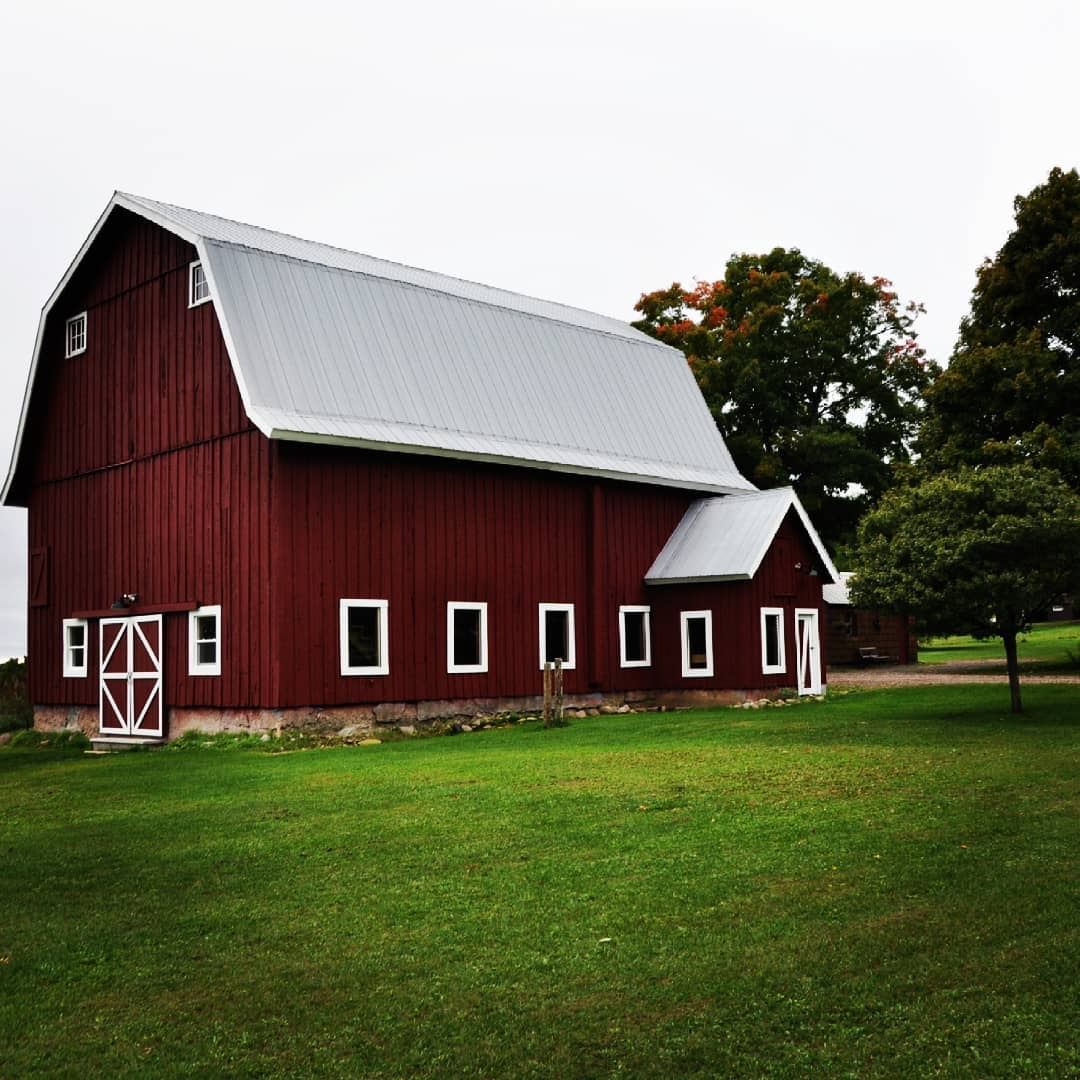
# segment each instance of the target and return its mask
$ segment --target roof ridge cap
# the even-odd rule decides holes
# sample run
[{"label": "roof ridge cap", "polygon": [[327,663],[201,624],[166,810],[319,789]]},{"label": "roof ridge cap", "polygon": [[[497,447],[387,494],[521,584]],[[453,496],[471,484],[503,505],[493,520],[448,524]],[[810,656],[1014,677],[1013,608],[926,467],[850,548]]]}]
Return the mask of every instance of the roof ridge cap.
[{"label": "roof ridge cap", "polygon": [[[285,239],[371,260],[378,263],[419,274],[426,274],[511,297],[564,309],[595,318],[604,319],[625,327],[627,331],[635,331],[629,322],[624,323],[615,317],[575,305],[493,285],[473,279],[429,269],[412,264],[390,259],[318,240],[308,239],[297,234],[273,229],[217,214],[161,201],[144,196],[117,190],[115,194],[139,203],[150,203],[163,209],[198,215]],[[286,255],[251,245],[208,237],[200,232],[203,239],[218,243],[226,244],[314,265],[323,265],[343,272],[365,274],[370,277],[380,276],[369,272],[329,266],[314,259],[306,259],[293,255]],[[450,295],[458,295],[449,291],[402,280],[400,283]],[[639,331],[626,334],[627,340],[648,342],[653,339]],[[616,331],[587,327],[614,336],[620,336]],[[573,325],[580,325],[550,316],[539,316]],[[506,307],[493,301],[485,301],[491,306]],[[458,297],[462,299],[473,299],[468,297]]]},{"label": "roof ridge cap", "polygon": [[[203,237],[205,243],[242,250],[340,273],[369,278],[378,281],[391,281],[399,285],[441,296],[453,297],[456,301],[506,311],[525,317],[570,327],[583,332],[598,334],[618,339],[639,347],[657,347],[668,349],[672,347],[643,333],[621,333],[614,329],[585,325],[557,315],[525,310],[482,297],[464,295],[431,285],[392,277],[384,277],[370,271],[335,266],[296,255],[274,252],[234,241]],[[509,295],[582,312],[589,315],[600,314],[552,301],[547,301],[524,294],[510,293]],[[498,288],[455,278],[451,278],[498,292],[508,292]],[[442,277],[437,271],[419,271]],[[601,318],[619,322],[609,316],[600,315]],[[632,331],[633,327],[627,322],[626,328]],[[384,262],[374,256],[363,256]]]}]

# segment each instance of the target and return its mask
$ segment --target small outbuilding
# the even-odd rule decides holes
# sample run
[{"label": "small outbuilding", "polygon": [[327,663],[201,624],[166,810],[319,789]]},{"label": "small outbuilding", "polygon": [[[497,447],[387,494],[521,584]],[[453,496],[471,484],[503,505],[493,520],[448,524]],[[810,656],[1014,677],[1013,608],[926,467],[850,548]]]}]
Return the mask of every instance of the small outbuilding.
[{"label": "small outbuilding", "polygon": [[828,666],[843,666],[877,664],[910,664],[918,661],[918,645],[912,618],[905,616],[855,608],[850,601],[847,584],[852,575],[848,572],[839,572],[839,582],[824,585],[823,589],[826,617],[826,653]]},{"label": "small outbuilding", "polygon": [[3,503],[29,509],[29,685],[39,725],[73,725],[111,739],[161,740],[191,727],[271,728],[291,724],[396,722],[534,706],[545,662],[561,659],[571,705],[719,701],[783,690],[819,694],[826,678],[821,654],[822,586],[838,579],[828,555],[792,490],[759,492],[737,471],[682,355],[618,320],[117,192],[43,309]]}]

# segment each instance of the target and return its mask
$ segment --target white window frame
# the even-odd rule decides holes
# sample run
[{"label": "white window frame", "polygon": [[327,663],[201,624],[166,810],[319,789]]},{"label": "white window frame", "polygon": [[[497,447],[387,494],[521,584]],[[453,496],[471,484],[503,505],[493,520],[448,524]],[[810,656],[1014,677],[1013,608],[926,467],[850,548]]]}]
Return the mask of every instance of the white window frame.
[{"label": "white window frame", "polygon": [[[193,308],[201,305],[211,300],[209,282],[201,260],[193,260],[189,265],[189,273],[188,277],[189,293],[188,307]],[[200,297],[196,296],[196,270],[201,271],[202,283],[206,293]]]},{"label": "white window frame", "polygon": [[[682,676],[686,678],[713,677],[714,671],[713,625],[711,610],[680,611],[680,624]],[[690,668],[690,652],[688,636],[688,624],[690,619],[703,618],[706,624],[706,648],[707,664],[705,668]]]},{"label": "white window frame", "polygon": [[[647,667],[651,666],[651,607],[646,605],[621,605],[619,609],[619,628],[620,666],[624,668]],[[645,658],[641,660],[628,660],[626,653],[626,631],[625,616],[630,613],[643,613],[644,645]]]},{"label": "white window frame", "polygon": [[[387,599],[372,599],[342,598],[339,603],[339,638],[340,672],[341,676],[384,676],[389,674],[388,603]],[[367,608],[378,609],[377,626],[380,664],[370,666],[349,664],[348,632],[349,610],[354,607]]]},{"label": "white window frame", "polygon": [[[785,620],[785,610],[781,607],[761,607],[760,612],[761,660],[763,674],[786,674]],[[767,635],[766,629],[768,617],[777,616],[778,658],[778,663],[774,665],[768,664]]]},{"label": "white window frame", "polygon": [[[458,602],[447,602],[447,633],[446,642],[447,674],[457,674],[487,673],[488,669],[488,602]],[[453,660],[454,632],[454,614],[460,610],[472,610],[480,612],[480,662],[476,664],[455,664]]]},{"label": "white window frame", "polygon": [[[63,678],[88,678],[89,640],[88,620],[82,619],[69,618],[63,620],[62,634],[63,656]],[[83,631],[83,662],[81,666],[73,664],[71,657],[71,651],[73,647],[70,642],[69,630],[75,627],[81,627]]]},{"label": "white window frame", "polygon": [[[188,612],[188,676],[220,676],[222,668],[222,605],[205,605]],[[214,638],[197,639],[197,618],[214,615],[216,623],[216,633]],[[198,661],[198,644],[212,641],[216,644],[215,661],[211,663]]]},{"label": "white window frame", "polygon": [[[85,352],[87,347],[87,327],[88,323],[87,312],[85,311],[66,320],[65,327],[65,358],[71,358]],[[81,343],[73,348],[73,332],[81,338]],[[77,326],[81,321],[81,335],[78,334]]]},{"label": "white window frame", "polygon": [[567,639],[569,656],[563,659],[562,670],[573,670],[576,665],[576,637],[574,603],[540,603],[538,607],[539,649],[539,670],[543,671],[546,661],[546,613],[551,612],[565,612],[567,616]]}]

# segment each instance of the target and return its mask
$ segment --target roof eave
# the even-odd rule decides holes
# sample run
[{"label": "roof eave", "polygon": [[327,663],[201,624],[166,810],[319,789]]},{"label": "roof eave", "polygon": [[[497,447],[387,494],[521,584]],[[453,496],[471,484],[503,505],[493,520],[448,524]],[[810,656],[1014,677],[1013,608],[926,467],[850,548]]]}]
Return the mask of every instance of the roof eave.
[{"label": "roof eave", "polygon": [[[277,428],[273,428],[266,432],[272,440],[350,447],[380,451],[410,454],[481,463],[522,467],[581,476],[668,487],[695,492],[726,495],[745,493],[745,489],[699,481],[693,481],[642,472],[613,470],[513,456],[369,439],[353,436],[333,435]],[[258,410],[256,406],[248,412],[255,424]]]},{"label": "roof eave", "polygon": [[701,584],[720,583],[752,580],[753,574],[746,572],[738,572],[729,574],[714,574],[699,576],[671,577],[646,577],[643,582],[648,586],[658,586],[688,584]]}]

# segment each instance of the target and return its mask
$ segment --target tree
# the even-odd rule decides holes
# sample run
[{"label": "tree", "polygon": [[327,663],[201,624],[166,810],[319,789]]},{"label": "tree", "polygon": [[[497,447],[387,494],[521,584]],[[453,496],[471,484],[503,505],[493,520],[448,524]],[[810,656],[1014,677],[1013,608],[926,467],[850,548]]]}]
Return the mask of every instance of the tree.
[{"label": "tree", "polygon": [[1021,465],[961,469],[890,491],[860,523],[851,589],[852,603],[859,607],[885,609],[915,616],[920,628],[932,633],[966,628],[980,636],[1001,636],[1005,648],[1013,713],[1022,711],[1015,639],[1033,614],[1080,585],[1080,497],[1052,471]]},{"label": "tree", "polygon": [[968,316],[962,322],[959,342],[949,365],[927,391],[927,411],[917,445],[929,471],[983,462],[1026,462],[1059,470],[1074,487],[1080,488],[1080,175],[1054,168],[1044,184],[1014,201],[1016,226],[997,255],[980,266]]},{"label": "tree", "polygon": [[[890,483],[890,463],[908,459],[908,445],[920,418],[920,395],[936,371],[915,339],[914,325],[920,306],[902,305],[887,279],[837,273],[795,249],[778,248],[764,255],[735,255],[727,263],[723,279],[686,290],[679,284],[642,296],[635,307],[644,317],[633,325],[685,353],[739,470],[761,488],[792,483],[831,548],[853,535],[856,520]],[[853,484],[861,494],[849,496]]]}]

